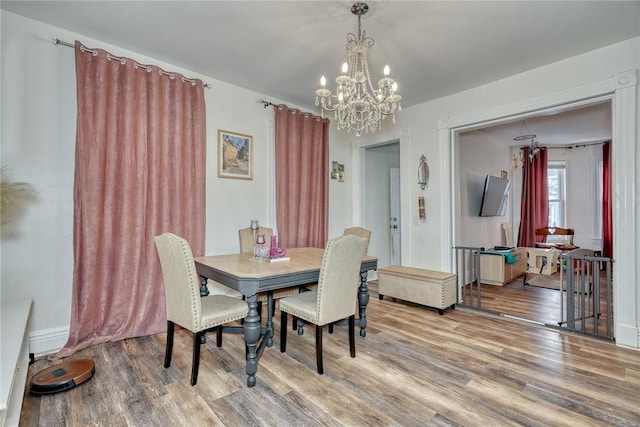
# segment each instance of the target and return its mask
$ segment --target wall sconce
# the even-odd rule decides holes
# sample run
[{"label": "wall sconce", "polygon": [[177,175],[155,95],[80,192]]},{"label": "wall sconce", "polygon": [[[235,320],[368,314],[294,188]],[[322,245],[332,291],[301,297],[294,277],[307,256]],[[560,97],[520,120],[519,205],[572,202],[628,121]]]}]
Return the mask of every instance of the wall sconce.
[{"label": "wall sconce", "polygon": [[419,162],[418,167],[418,184],[423,191],[428,184],[429,178],[429,168],[424,155],[422,155]]}]

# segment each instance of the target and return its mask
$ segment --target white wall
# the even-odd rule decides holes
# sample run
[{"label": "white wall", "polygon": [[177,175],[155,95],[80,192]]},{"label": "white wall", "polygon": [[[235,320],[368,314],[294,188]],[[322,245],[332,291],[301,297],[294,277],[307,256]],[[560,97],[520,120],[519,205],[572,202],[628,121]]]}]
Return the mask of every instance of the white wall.
[{"label": "white wall", "polygon": [[507,171],[510,179],[512,173],[510,169],[511,159],[511,149],[501,141],[495,141],[488,135],[480,130],[460,134],[460,166],[458,176],[460,183],[460,224],[459,245],[464,246],[489,248],[498,245],[505,245],[502,223],[511,223],[511,207],[514,201],[513,192],[513,183],[510,184],[507,210],[504,216],[486,217],[479,216],[486,174],[501,177],[501,171]]},{"label": "white wall", "polygon": [[[38,192],[37,199],[29,208],[19,224],[17,236],[3,235],[1,241],[2,262],[0,296],[4,300],[31,297],[33,301],[31,325],[31,351],[38,353],[54,349],[66,343],[70,314],[73,262],[72,230],[73,224],[73,186],[76,107],[74,49],[51,44],[54,37],[69,42],[78,39],[88,46],[104,48],[116,55],[130,57],[144,63],[154,63],[167,70],[179,72],[186,76],[199,78],[212,85],[212,89],[205,89],[207,116],[207,211],[206,254],[235,253],[238,249],[237,229],[249,226],[250,219],[259,219],[262,225],[274,225],[273,188],[270,184],[273,174],[273,108],[264,108],[257,100],[266,99],[275,103],[283,102],[257,93],[132,52],[4,11],[1,15],[2,71],[2,135],[0,164],[9,168],[14,180],[31,183]],[[254,177],[252,181],[217,178],[216,153],[218,128],[252,135],[254,139]],[[351,169],[347,168],[344,183],[330,182],[330,236],[341,235],[344,228],[351,226]],[[330,158],[349,165],[351,155],[349,141],[332,126],[330,138]]]}]

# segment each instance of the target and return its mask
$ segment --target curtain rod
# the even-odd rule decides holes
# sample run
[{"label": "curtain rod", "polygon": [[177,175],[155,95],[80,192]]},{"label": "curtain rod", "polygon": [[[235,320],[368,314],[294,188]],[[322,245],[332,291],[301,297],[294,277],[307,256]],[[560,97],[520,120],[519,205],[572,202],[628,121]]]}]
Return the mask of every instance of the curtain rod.
[{"label": "curtain rod", "polygon": [[271,102],[260,99],[257,101],[262,104],[265,109],[269,106],[272,106],[276,108],[286,108],[288,112],[300,113],[302,115],[306,118],[311,118],[314,120],[319,121],[330,120],[321,116],[317,116],[314,114],[309,112],[305,112],[300,110],[289,107],[283,104],[279,105]]},{"label": "curtain rod", "polygon": [[[596,145],[603,145],[612,141],[608,140],[606,141],[594,142],[569,145],[549,145],[541,147],[541,148],[552,149],[569,149],[578,148]],[[520,149],[526,148],[525,147],[525,146],[521,146]]]},{"label": "curtain rod", "polygon": [[[56,37],[57,38],[53,38],[53,44],[56,45],[61,45],[73,48],[75,48],[75,45],[71,43],[61,40]],[[213,87],[209,84],[203,82],[203,87],[208,88],[206,89],[210,89]],[[160,73],[163,74],[168,75],[167,73],[161,70]],[[193,81],[193,79],[183,78],[184,81],[184,79]]]}]

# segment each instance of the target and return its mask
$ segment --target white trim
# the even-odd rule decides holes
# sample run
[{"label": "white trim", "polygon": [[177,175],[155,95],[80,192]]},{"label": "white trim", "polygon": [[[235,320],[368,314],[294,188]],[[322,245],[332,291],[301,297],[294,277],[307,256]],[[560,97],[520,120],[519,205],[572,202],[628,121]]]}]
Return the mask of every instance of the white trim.
[{"label": "white trim", "polygon": [[613,79],[615,93],[612,107],[613,123],[612,146],[612,174],[614,241],[615,276],[614,281],[615,334],[617,343],[637,348],[640,347],[640,329],[638,325],[638,308],[640,301],[637,289],[638,283],[635,267],[638,259],[638,248],[636,222],[636,151],[637,91],[637,70],[617,74]]},{"label": "white trim", "polygon": [[411,142],[409,128],[402,128],[398,133],[393,132],[391,136],[385,136],[381,138],[373,136],[366,140],[363,139],[352,141],[352,164],[354,180],[352,191],[352,220],[354,224],[365,224],[364,212],[362,207],[365,206],[367,190],[366,173],[366,149],[380,145],[397,142],[399,143],[401,202],[401,220],[400,224],[401,246],[401,265],[408,265],[411,258],[411,216],[410,201],[414,192],[404,189],[412,189],[407,183],[411,179],[414,169],[411,165],[411,158],[410,154]]},{"label": "white trim", "polygon": [[60,327],[34,331],[29,334],[29,342],[30,352],[34,354],[37,357],[54,353],[60,350],[66,343],[68,339],[70,330],[69,326],[64,327]]},{"label": "white trim", "polygon": [[460,131],[488,126],[543,113],[557,112],[610,99],[612,100],[613,130],[612,159],[614,203],[614,251],[616,263],[616,277],[614,283],[615,331],[617,344],[639,348],[640,330],[638,326],[638,308],[640,300],[637,290],[635,264],[637,259],[636,200],[636,163],[636,100],[637,70],[630,70],[600,81],[521,102],[441,120],[439,133],[444,176],[450,176],[450,183],[444,182],[442,186],[443,195],[452,194],[451,203],[442,203],[442,226],[441,230],[443,270],[453,269],[453,250],[456,220],[453,216],[457,205],[458,189],[453,188],[456,160],[456,138]]}]

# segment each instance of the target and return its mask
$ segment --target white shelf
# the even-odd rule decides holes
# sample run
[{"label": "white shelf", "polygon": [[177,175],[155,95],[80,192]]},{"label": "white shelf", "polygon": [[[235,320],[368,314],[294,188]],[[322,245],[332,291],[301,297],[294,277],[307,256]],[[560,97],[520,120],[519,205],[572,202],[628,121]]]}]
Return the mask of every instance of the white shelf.
[{"label": "white shelf", "polygon": [[26,384],[29,348],[27,328],[32,301],[29,299],[11,301],[2,301],[0,320],[0,344],[0,426],[17,426],[20,414],[23,394]]}]

